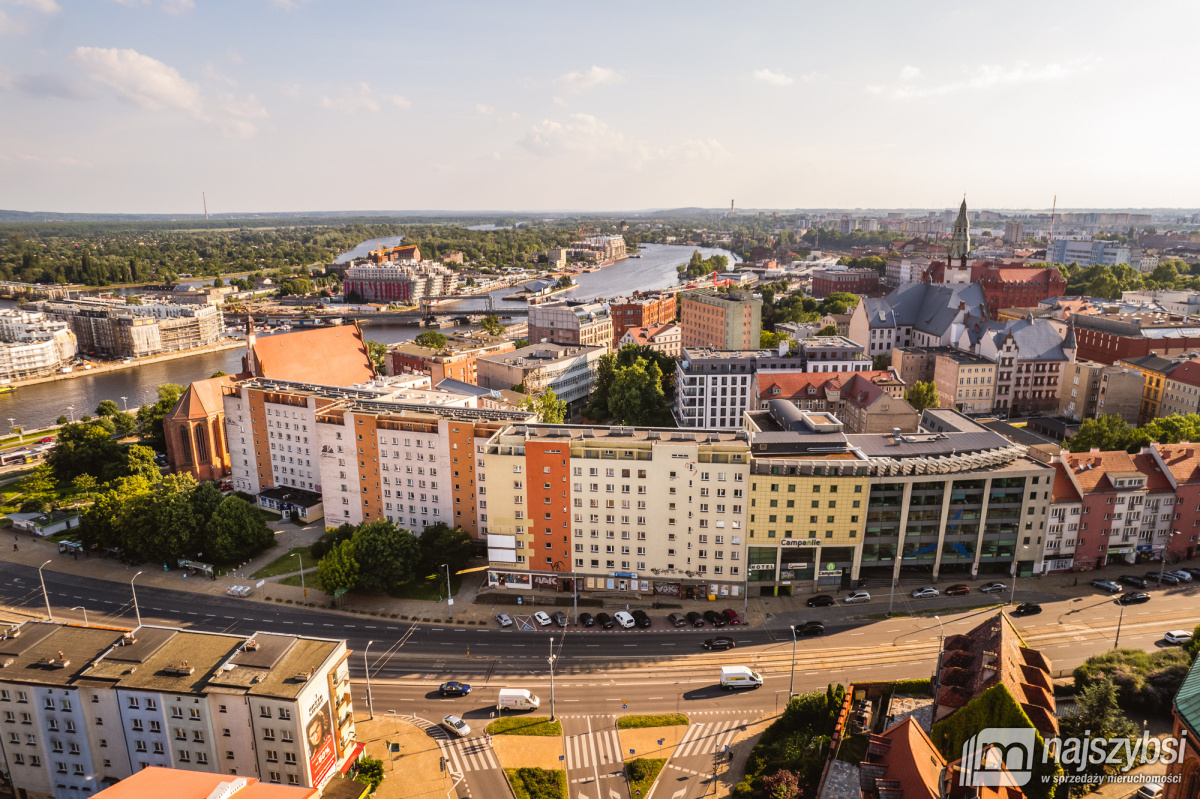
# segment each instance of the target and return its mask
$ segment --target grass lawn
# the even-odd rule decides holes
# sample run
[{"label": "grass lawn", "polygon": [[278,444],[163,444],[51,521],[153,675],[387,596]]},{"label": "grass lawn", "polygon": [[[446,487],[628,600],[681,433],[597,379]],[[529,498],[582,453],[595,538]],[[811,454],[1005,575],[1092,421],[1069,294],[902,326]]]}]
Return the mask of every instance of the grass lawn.
[{"label": "grass lawn", "polygon": [[[427,601],[444,601],[446,588],[444,569],[442,573],[433,579],[418,579],[401,586],[388,594],[393,598],[422,600]],[[461,586],[461,576],[451,574],[451,583],[453,591],[457,593]]]},{"label": "grass lawn", "polygon": [[689,722],[687,716],[683,714],[673,714],[639,715],[632,714],[621,716],[618,720],[617,729],[625,729],[672,726],[686,726]]},{"label": "grass lawn", "polygon": [[626,773],[630,795],[635,797],[639,796],[643,797],[647,796],[657,777],[666,762],[665,758],[639,758],[625,763]]},{"label": "grass lawn", "polygon": [[539,736],[561,736],[562,732],[561,721],[552,721],[547,717],[524,717],[510,717],[497,719],[489,724],[486,729],[486,734],[501,734]]},{"label": "grass lawn", "polygon": [[250,576],[254,578],[266,578],[300,570],[300,561],[304,560],[304,568],[308,570],[316,567],[316,560],[311,557],[310,546],[292,548],[286,553],[259,569]]},{"label": "grass lawn", "polygon": [[568,799],[566,771],[562,770],[548,770],[537,768],[527,768],[511,769],[505,768],[505,772],[516,799]]}]

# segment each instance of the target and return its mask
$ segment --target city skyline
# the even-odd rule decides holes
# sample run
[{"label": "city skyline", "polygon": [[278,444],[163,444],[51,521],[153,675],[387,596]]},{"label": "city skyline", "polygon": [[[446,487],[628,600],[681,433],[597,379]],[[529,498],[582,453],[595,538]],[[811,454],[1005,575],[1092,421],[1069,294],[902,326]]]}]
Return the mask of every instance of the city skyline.
[{"label": "city skyline", "polygon": [[[1048,209],[1057,194],[1060,209],[1200,207],[1189,187],[1200,174],[1200,157],[1189,143],[1185,52],[1200,11],[1185,3],[1164,3],[1155,18],[1095,15],[1093,6],[1014,4],[1000,14],[947,2],[906,9],[877,3],[857,14],[833,6],[765,4],[751,13],[712,2],[689,6],[688,15],[625,3],[607,5],[605,17],[580,9],[522,5],[519,13],[486,4],[404,7],[362,2],[355,13],[305,0],[263,0],[232,7],[195,0],[0,0],[0,101],[10,122],[0,134],[0,209],[66,212],[200,214],[203,191],[211,213],[383,209],[603,211],[727,207],[730,197],[746,208],[947,208],[966,191],[971,209]],[[1143,108],[1165,114],[1158,123]]]}]

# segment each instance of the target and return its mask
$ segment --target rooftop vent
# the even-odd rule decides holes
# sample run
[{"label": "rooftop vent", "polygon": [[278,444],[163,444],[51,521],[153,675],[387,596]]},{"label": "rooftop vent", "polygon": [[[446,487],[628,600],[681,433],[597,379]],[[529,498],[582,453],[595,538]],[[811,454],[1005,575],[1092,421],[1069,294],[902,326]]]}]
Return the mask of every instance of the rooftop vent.
[{"label": "rooftop vent", "polygon": [[185,659],[179,666],[168,666],[163,669],[161,673],[173,676],[189,676],[193,674],[195,670]]},{"label": "rooftop vent", "polygon": [[251,640],[246,641],[243,647],[244,651],[257,651],[260,646],[258,642],[253,639],[249,639]]}]

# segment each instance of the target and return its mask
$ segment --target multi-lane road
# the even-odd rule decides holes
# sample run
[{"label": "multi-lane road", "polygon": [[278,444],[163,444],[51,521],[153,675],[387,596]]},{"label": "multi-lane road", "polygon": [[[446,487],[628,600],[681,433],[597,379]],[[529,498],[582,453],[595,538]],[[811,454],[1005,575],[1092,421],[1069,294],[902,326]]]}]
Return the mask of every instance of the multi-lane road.
[{"label": "multi-lane road", "polygon": [[[887,602],[819,609],[770,619],[765,628],[724,627],[738,647],[718,654],[704,651],[700,644],[713,630],[669,629],[660,618],[650,630],[508,629],[423,625],[148,587],[137,589],[142,622],[244,634],[259,630],[344,638],[357,655],[350,661],[356,677],[365,672],[363,652],[368,642],[374,712],[392,712],[434,724],[450,712],[465,718],[474,731],[468,739],[440,738],[452,770],[461,775],[460,795],[486,798],[501,785],[496,756],[481,738],[501,687],[527,688],[542,697],[542,713],[553,708],[564,724],[563,757],[574,799],[626,799],[615,719],[623,713],[685,712],[693,722],[669,763],[674,799],[703,795],[716,752],[742,723],[782,709],[790,693],[858,680],[930,677],[943,635],[966,631],[994,612],[979,595],[898,603],[896,610],[936,610],[939,616],[883,617]],[[1058,672],[1071,669],[1089,656],[1112,648],[1120,625],[1120,645],[1149,649],[1164,645],[1162,634],[1170,629],[1191,629],[1200,619],[1199,586],[1152,591],[1152,602],[1122,609],[1109,596],[1076,590],[1070,598],[1020,591],[1018,600],[1042,600],[1044,613],[1014,620],[1028,644],[1041,650]],[[82,622],[85,607],[89,622],[133,626],[134,614],[129,585],[45,572],[46,589],[56,617]],[[0,563],[0,604],[44,614],[45,606],[36,569]],[[763,689],[729,693],[717,685],[721,664],[747,665],[764,673]],[[793,642],[788,624],[812,618],[826,621],[826,636]],[[447,679],[462,679],[476,687],[467,698],[440,698],[433,689]],[[558,655],[552,693],[548,665],[551,635]],[[365,684],[356,682],[356,706],[366,707]]]}]

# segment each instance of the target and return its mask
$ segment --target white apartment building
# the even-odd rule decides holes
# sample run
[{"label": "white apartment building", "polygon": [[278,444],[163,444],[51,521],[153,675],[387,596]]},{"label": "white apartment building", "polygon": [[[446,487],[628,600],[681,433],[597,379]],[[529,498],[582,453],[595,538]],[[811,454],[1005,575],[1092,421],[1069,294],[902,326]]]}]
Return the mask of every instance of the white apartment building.
[{"label": "white apartment building", "polygon": [[75,357],[77,350],[77,340],[68,322],[48,320],[45,313],[3,309],[0,313],[0,380],[19,380],[51,374]]},{"label": "white apartment building", "polygon": [[742,416],[746,410],[756,406],[754,376],[758,351],[720,351],[685,347],[676,368],[676,393],[675,418],[680,427],[716,430],[736,430],[742,427]]},{"label": "white apartment building", "polygon": [[28,622],[12,628],[0,641],[0,654],[8,665],[0,679],[0,748],[19,796],[63,799],[94,795],[110,784],[152,765],[258,778],[264,782],[320,788],[337,772],[337,766],[358,754],[344,641],[264,633],[248,637],[147,626],[128,632],[43,622]]}]

